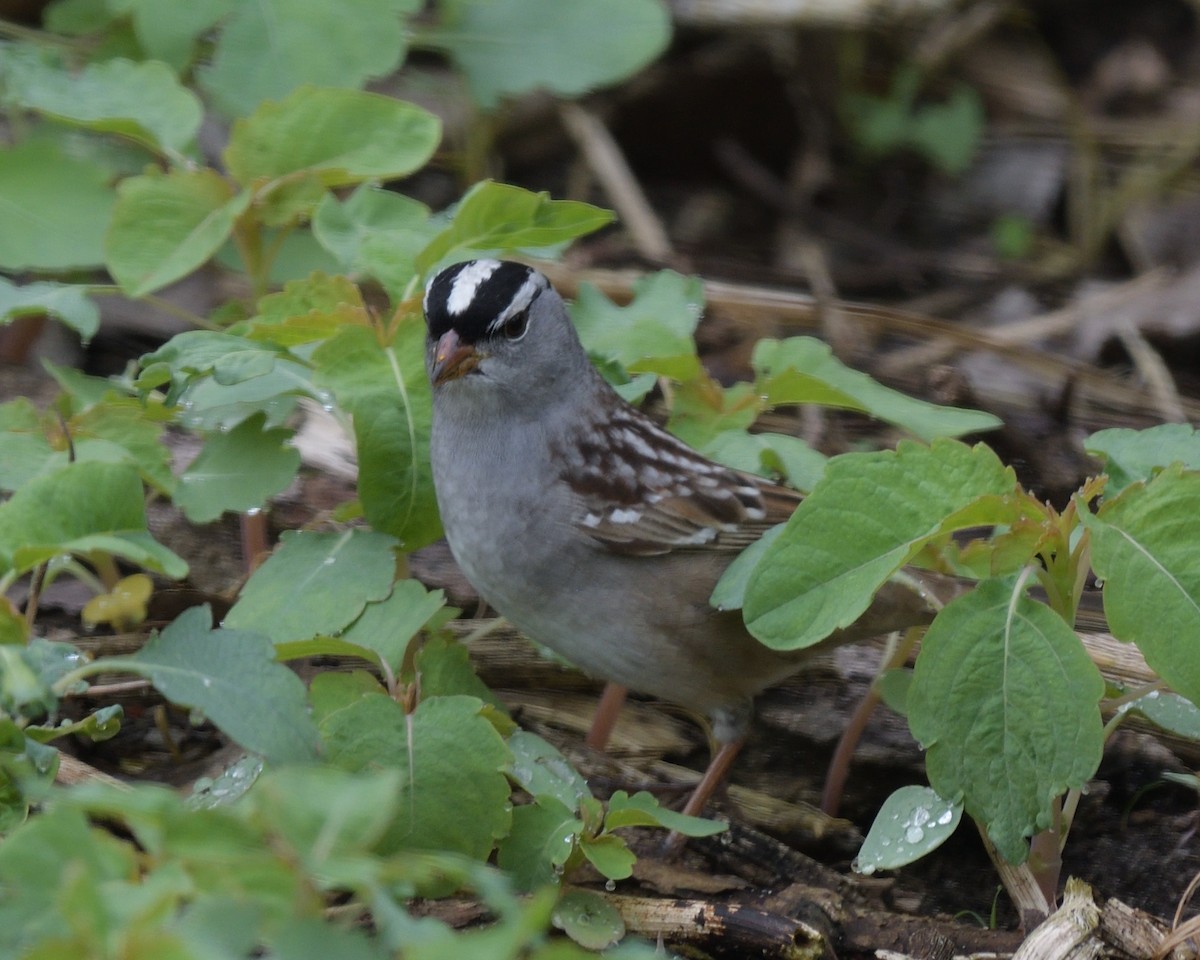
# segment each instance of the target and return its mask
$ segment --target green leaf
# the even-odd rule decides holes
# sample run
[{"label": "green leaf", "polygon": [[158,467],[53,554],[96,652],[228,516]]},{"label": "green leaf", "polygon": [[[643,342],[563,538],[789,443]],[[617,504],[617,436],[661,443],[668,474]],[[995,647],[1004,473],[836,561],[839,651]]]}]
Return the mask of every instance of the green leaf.
[{"label": "green leaf", "polygon": [[971,165],[986,127],[986,115],[981,97],[975,90],[964,84],[958,84],[944,103],[926,103],[915,112],[908,135],[908,142],[944,173],[954,175],[964,173]]},{"label": "green leaf", "polygon": [[1177,462],[1192,470],[1200,469],[1200,434],[1189,424],[1162,424],[1143,430],[1113,428],[1094,433],[1085,440],[1084,446],[1088,454],[1103,459],[1109,479],[1104,491],[1105,497],[1110,500],[1134,482],[1148,480],[1162,468]]},{"label": "green leaf", "polygon": [[103,242],[116,199],[109,182],[110,172],[102,166],[68,156],[55,144],[33,139],[0,151],[0,220],[5,224],[0,233],[0,268],[14,272],[28,270],[60,271],[95,268],[104,262]]},{"label": "green leaf", "polygon": [[67,553],[85,554],[94,550],[120,556],[177,580],[187,574],[185,561],[153,540],[147,530],[142,485],[136,468],[129,463],[73,462],[53,473],[32,479],[0,507],[0,570],[14,569],[21,573],[54,556]]},{"label": "green leaf", "polygon": [[0,709],[10,716],[40,717],[53,711],[57,705],[57,699],[47,679],[40,675],[33,657],[27,648],[10,643],[0,645]]},{"label": "green leaf", "polygon": [[156,150],[179,153],[193,140],[202,119],[202,107],[198,98],[180,83],[168,65],[154,61],[136,62],[119,58],[89,64],[75,74],[37,57],[19,57],[9,64],[7,93],[20,105],[53,118],[82,126],[95,131],[123,136]]},{"label": "green leaf", "polygon": [[1179,695],[1157,690],[1153,690],[1141,697],[1121,707],[1121,711],[1135,710],[1159,728],[1182,737],[1200,741],[1200,708],[1187,699]]},{"label": "green leaf", "polygon": [[239,4],[221,32],[211,62],[197,72],[200,85],[207,90],[220,110],[233,117],[248,114],[264,100],[282,98],[304,84],[346,88],[360,88],[367,79],[387,75],[399,65],[406,51],[405,17],[419,8],[418,0],[347,0],[334,6],[322,0],[262,0],[252,4]]},{"label": "green leaf", "polygon": [[1195,548],[1200,539],[1200,474],[1185,471],[1177,464],[1167,468],[1147,484],[1129,486],[1118,498],[1107,501],[1096,516],[1082,506],[1078,515],[1090,533],[1092,563],[1098,577],[1104,581],[1104,612],[1114,636],[1137,645],[1149,665],[1176,691],[1200,706],[1200,556]]},{"label": "green leaf", "polygon": [[756,345],[751,360],[757,376],[756,392],[765,396],[771,405],[813,403],[856,410],[894,424],[927,441],[939,437],[950,437],[994,429],[1002,424],[998,418],[985,412],[940,406],[923,401],[883,386],[865,374],[847,367],[835,358],[828,344],[809,337],[794,337],[786,340],[762,339]]},{"label": "green leaf", "polygon": [[260,754],[273,764],[314,758],[317,734],[309,714],[304,685],[291,669],[274,661],[274,646],[266,635],[250,631],[210,628],[211,614],[207,606],[189,608],[136,654],[95,661],[109,669],[145,675],[165,697],[175,703],[197,709],[242,747]]},{"label": "green leaf", "polygon": [[1018,578],[984,581],[975,590],[949,603],[935,620],[923,641],[907,703],[912,734],[927,748],[927,771],[932,788],[943,798],[962,799],[967,813],[983,823],[1000,853],[1011,863],[1022,863],[1029,853],[1025,838],[1052,825],[1054,799],[1070,788],[1083,786],[1098,768],[1103,744],[1103,725],[1097,704],[1104,692],[1104,681],[1071,628],[1049,608],[1018,591]]},{"label": "green leaf", "polygon": [[416,668],[419,678],[422,697],[437,696],[464,695],[475,697],[503,711],[503,706],[476,674],[470,663],[467,648],[447,637],[434,635],[421,645],[416,656]]},{"label": "green leaf", "polygon": [[850,625],[867,609],[875,592],[931,539],[959,529],[1012,520],[1013,507],[1005,497],[1015,491],[1015,476],[986,445],[969,446],[942,438],[929,447],[903,440],[896,451],[842,455],[829,461],[825,475],[785,525],[785,530],[760,560],[745,595],[744,616],[751,633],[774,649],[800,649],[818,642],[835,630]]},{"label": "green leaf", "polygon": [[395,303],[406,298],[417,276],[416,258],[438,232],[439,226],[431,220],[429,207],[399,193],[364,183],[342,202],[332,193],[326,195],[314,213],[312,227],[315,237],[347,270],[367,274],[382,283]]},{"label": "green leaf", "polygon": [[509,751],[491,723],[481,715],[482,702],[469,696],[436,697],[424,700],[410,716],[386,694],[366,688],[360,678],[325,673],[314,679],[312,686],[313,707],[322,738],[325,759],[346,770],[395,767],[402,771],[398,821],[382,844],[384,850],[406,849],[455,851],[479,860],[488,856],[497,838],[506,835],[510,826],[509,787],[503,772],[510,763]]},{"label": "green leaf", "polygon": [[342,409],[352,414],[359,462],[359,496],[370,526],[400,538],[405,550],[412,550],[436,540],[441,532],[429,460],[429,437],[432,411],[430,390],[424,366],[424,323],[416,313],[401,318],[393,343],[382,347],[373,331],[364,327],[344,327],[335,337],[320,346],[313,355],[316,382],[332,391]]},{"label": "green leaf", "polygon": [[916,861],[939,847],[954,833],[961,819],[962,804],[947,802],[929,787],[910,785],[899,788],[890,795],[879,810],[852,866],[856,872],[869,875],[880,869],[894,869]]},{"label": "green leaf", "polygon": [[608,880],[619,880],[626,879],[632,875],[636,857],[622,838],[611,834],[605,834],[594,837],[583,837],[580,842],[580,850],[588,861]]},{"label": "green leaf", "polygon": [[293,481],[300,464],[299,451],[285,444],[292,432],[286,429],[263,430],[265,415],[257,414],[229,432],[209,437],[200,453],[180,477],[173,498],[175,503],[193,523],[208,523],[227,511],[238,512],[261,508],[269,498],[283,491]]},{"label": "green leaf", "polygon": [[236,219],[247,209],[251,198],[249,191],[235,194],[231,185],[213,169],[148,174],[125,179],[118,188],[118,200],[105,243],[106,265],[123,290],[131,297],[141,297],[187,275],[209,260],[229,237]]},{"label": "green leaf", "polygon": [[171,452],[162,441],[162,425],[149,418],[145,407],[136,400],[110,395],[70,418],[67,425],[74,442],[74,453],[77,460],[122,460],[136,465],[144,481],[164,493],[172,493],[176,480],[171,472]]},{"label": "green leaf", "polygon": [[571,811],[576,811],[582,798],[592,796],[586,782],[557,748],[539,736],[524,730],[518,730],[509,737],[508,745],[513,757],[510,775],[523,790],[535,797],[553,797]]},{"label": "green leaf", "polygon": [[631,796],[619,789],[610,798],[604,826],[607,831],[629,826],[660,826],[686,836],[697,837],[711,836],[724,831],[729,827],[726,823],[682,814],[661,806],[651,793],[641,791]]},{"label": "green leaf", "polygon": [[[391,179],[404,176],[426,165],[440,139],[440,120],[421,107],[386,96],[349,90],[302,87],[280,102],[263,102],[250,117],[235,122],[224,158],[231,174],[243,187],[303,172],[313,172],[323,186],[344,186],[372,179]],[[354,15],[343,7],[335,14],[340,21]]]},{"label": "green leaf", "polygon": [[49,282],[36,282],[18,285],[0,276],[0,323],[6,323],[23,316],[51,315],[78,333],[85,342],[89,341],[98,330],[100,319],[99,311],[93,301],[87,297],[87,287]]},{"label": "green leaf", "polygon": [[571,809],[552,795],[535,796],[533,803],[519,806],[513,810],[511,829],[499,844],[497,864],[511,876],[518,889],[528,891],[557,882],[564,865],[575,850],[584,826]]},{"label": "green leaf", "polygon": [[[398,674],[411,640],[446,605],[442,590],[428,591],[419,581],[407,579],[398,581],[393,585],[390,595],[381,601],[367,603],[361,615],[341,634],[341,639],[371,651],[387,664],[394,675]],[[436,695],[450,691],[435,689],[426,692]],[[456,690],[452,692],[478,694],[475,690]],[[454,645],[456,649],[461,650],[465,661],[465,649]],[[490,693],[480,699],[490,700]],[[467,670],[474,677],[468,665]]]},{"label": "green leaf", "polygon": [[455,210],[452,221],[428,245],[416,259],[418,272],[425,274],[437,265],[464,251],[474,254],[482,251],[501,253],[540,248],[563,244],[601,228],[613,220],[612,212],[582,202],[553,200],[545,193],[535,193],[510,185],[484,181],[472,186]]},{"label": "green leaf", "polygon": [[699,278],[683,276],[672,271],[661,271],[640,278],[633,283],[634,300],[626,307],[617,306],[591,284],[582,283],[576,300],[571,307],[572,318],[589,353],[619,362],[630,373],[649,372],[681,381],[693,379],[700,372],[700,366],[693,335],[702,313],[704,301],[703,285]]},{"label": "green leaf", "polygon": [[378,532],[354,529],[338,533],[287,531],[282,535],[279,547],[248,580],[239,599],[223,621],[229,627],[260,632],[275,642],[306,639],[321,634],[336,634],[362,614],[367,602],[384,600],[391,591],[395,569],[394,538]]},{"label": "green leaf", "polygon": [[[581,889],[573,889],[564,891],[555,907],[552,919],[554,926],[562,930],[574,941],[588,950],[601,951],[616,944],[625,934],[625,925],[620,913],[599,894]],[[602,842],[608,838],[600,838],[596,843],[597,848],[606,847],[611,852],[616,845]]]},{"label": "green leaf", "polygon": [[812,490],[823,475],[828,458],[810,447],[801,438],[771,432],[751,434],[743,430],[726,430],[717,434],[698,448],[705,455],[730,467],[763,476],[780,475],[792,486],[802,491]]},{"label": "green leaf", "polygon": [[744,606],[745,593],[751,578],[760,561],[774,542],[784,532],[784,523],[770,528],[758,539],[740,553],[726,569],[716,585],[710,598],[710,604],[719,611],[740,609]]},{"label": "green leaf", "polygon": [[198,39],[218,23],[235,5],[234,0],[191,0],[186,4],[163,5],[159,0],[123,0],[123,4],[132,14],[132,23],[135,35],[147,54],[168,64],[177,71],[182,71],[194,58]]},{"label": "green leaf", "polygon": [[485,109],[494,109],[502,98],[544,88],[561,95],[577,96],[628,77],[651,62],[667,47],[671,34],[669,13],[659,0],[573,0],[568,4],[553,0],[441,0],[442,23],[421,39],[446,51],[466,75],[471,96]]}]

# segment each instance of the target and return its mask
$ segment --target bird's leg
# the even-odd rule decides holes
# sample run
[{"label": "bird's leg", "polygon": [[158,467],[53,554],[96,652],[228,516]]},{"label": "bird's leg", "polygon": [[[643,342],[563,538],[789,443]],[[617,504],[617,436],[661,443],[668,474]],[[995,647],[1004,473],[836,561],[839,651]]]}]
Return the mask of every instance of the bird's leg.
[{"label": "bird's leg", "polygon": [[605,750],[626,698],[627,691],[624,686],[609,682],[605,687],[597,706],[592,723],[585,741],[589,747],[601,751]]},{"label": "bird's leg", "polygon": [[733,763],[745,742],[744,737],[734,741],[721,744],[692,793],[682,811],[683,815],[700,816],[706,804],[716,790],[725,780]]}]

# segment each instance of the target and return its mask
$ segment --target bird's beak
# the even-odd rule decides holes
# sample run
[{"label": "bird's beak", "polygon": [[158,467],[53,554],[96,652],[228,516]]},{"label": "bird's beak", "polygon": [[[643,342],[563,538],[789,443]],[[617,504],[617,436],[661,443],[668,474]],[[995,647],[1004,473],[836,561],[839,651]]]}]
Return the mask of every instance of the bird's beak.
[{"label": "bird's beak", "polygon": [[439,386],[444,383],[461,378],[477,366],[482,358],[471,344],[463,343],[455,331],[449,330],[440,337],[435,347],[434,362],[431,373],[431,379],[434,386]]}]

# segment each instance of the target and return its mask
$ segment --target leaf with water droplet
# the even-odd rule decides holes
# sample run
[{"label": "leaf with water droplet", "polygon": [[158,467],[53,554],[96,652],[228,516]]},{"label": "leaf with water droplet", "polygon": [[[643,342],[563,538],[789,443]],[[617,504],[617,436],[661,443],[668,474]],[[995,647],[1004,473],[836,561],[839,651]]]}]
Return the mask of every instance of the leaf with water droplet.
[{"label": "leaf with water droplet", "polygon": [[619,912],[600,895],[589,891],[575,889],[564,892],[554,910],[552,920],[554,926],[562,930],[579,945],[590,950],[603,950],[617,943],[625,935],[625,924]]},{"label": "leaf with water droplet", "polygon": [[893,869],[921,858],[941,845],[956,829],[962,813],[962,805],[944,800],[928,787],[910,785],[898,789],[886,801],[878,813],[853,865],[855,871],[870,875],[878,869]]}]

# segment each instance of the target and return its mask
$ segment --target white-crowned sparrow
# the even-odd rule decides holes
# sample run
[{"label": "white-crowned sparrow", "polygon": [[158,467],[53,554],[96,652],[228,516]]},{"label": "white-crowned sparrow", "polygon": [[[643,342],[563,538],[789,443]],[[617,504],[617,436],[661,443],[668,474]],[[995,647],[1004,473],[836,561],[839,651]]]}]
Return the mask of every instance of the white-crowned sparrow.
[{"label": "white-crowned sparrow", "polygon": [[[778,653],[749,635],[738,612],[719,612],[708,603],[714,584],[739,551],[789,516],[801,498],[794,491],[710,461],[662,429],[619,397],[590,364],[562,301],[543,275],[522,264],[488,259],[459,263],[440,272],[426,287],[427,367],[433,389],[432,468],[447,540],[463,572],[483,598],[520,630],[597,677],[707,713],[721,749],[688,810],[696,810],[726,770],[744,736],[754,695],[793,673],[812,651]],[[913,591],[886,588],[864,619],[831,639],[834,643],[869,637],[932,619],[932,611]]]}]

